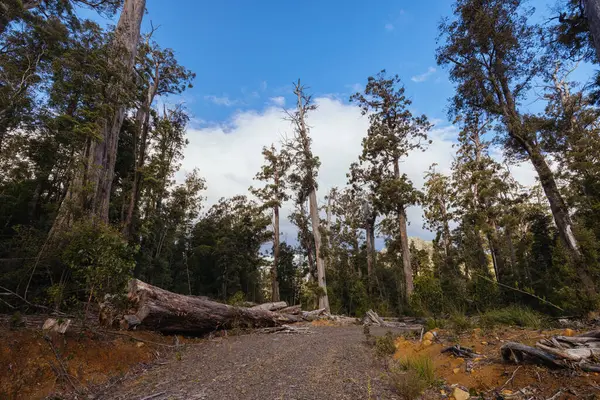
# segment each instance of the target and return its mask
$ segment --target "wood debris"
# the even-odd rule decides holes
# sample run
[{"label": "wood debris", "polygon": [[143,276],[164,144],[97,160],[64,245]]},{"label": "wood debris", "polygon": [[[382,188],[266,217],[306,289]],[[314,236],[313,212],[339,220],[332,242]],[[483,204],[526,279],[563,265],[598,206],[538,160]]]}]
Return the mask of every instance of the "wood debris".
[{"label": "wood debris", "polygon": [[578,368],[590,372],[600,372],[600,364],[596,361],[600,356],[600,329],[577,336],[556,336],[538,341],[534,347],[529,346],[513,342],[509,342],[502,346],[501,351],[502,356],[505,361],[513,361],[517,363],[528,361],[544,365],[555,368]]}]

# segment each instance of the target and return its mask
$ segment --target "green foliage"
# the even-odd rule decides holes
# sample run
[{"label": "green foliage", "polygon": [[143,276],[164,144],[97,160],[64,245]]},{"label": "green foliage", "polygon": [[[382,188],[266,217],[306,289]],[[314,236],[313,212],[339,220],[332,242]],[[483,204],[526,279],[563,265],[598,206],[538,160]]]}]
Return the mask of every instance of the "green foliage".
[{"label": "green foliage", "polygon": [[228,299],[227,304],[234,306],[239,306],[243,305],[246,301],[245,295],[242,291],[238,291]]},{"label": "green foliage", "polygon": [[135,264],[133,258],[135,249],[130,246],[116,230],[100,222],[91,220],[80,222],[73,226],[72,230],[63,236],[65,244],[61,259],[72,271],[75,279],[83,285],[91,296],[97,299],[103,299],[105,294],[124,294],[127,283],[132,276]]},{"label": "green foliage", "polygon": [[398,395],[402,398],[408,400],[418,399],[424,390],[435,382],[435,377],[433,364],[430,358],[425,356],[411,358],[406,357],[393,364],[388,375],[388,376]]},{"label": "green foliage", "polygon": [[388,356],[394,354],[395,350],[395,343],[394,345],[395,338],[391,331],[389,331],[384,335],[376,338],[375,347],[376,354],[381,357]]},{"label": "green foliage", "polygon": [[492,328],[498,325],[517,326],[535,329],[540,329],[546,325],[544,318],[538,313],[528,308],[516,306],[512,306],[495,310],[489,310],[480,316],[480,326],[487,328]]},{"label": "green foliage", "polygon": [[21,327],[25,325],[22,314],[18,311],[15,311],[11,316],[9,322],[10,327],[12,328],[16,328]]},{"label": "green foliage", "polygon": [[445,301],[444,291],[442,289],[440,280],[430,275],[416,276],[414,283],[415,285],[415,290],[411,298],[411,308],[417,315],[429,315],[438,316],[446,310],[447,305]]},{"label": "green foliage", "polygon": [[448,326],[455,334],[459,335],[473,328],[474,326],[472,320],[467,316],[463,313],[459,312],[453,312],[448,319]]}]

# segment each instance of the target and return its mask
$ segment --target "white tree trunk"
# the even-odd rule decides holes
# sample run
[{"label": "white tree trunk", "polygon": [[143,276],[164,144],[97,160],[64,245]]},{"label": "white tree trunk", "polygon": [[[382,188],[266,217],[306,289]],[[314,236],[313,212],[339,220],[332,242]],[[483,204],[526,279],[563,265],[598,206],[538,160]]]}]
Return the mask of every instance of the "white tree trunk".
[{"label": "white tree trunk", "polygon": [[320,229],[320,219],[318,213],[318,207],[315,187],[314,186],[309,195],[309,204],[312,228],[315,245],[316,258],[318,282],[319,287],[323,289],[324,293],[323,295],[319,297],[319,308],[325,308],[328,313],[330,310],[327,292],[325,273],[325,262],[320,252],[322,244]]}]

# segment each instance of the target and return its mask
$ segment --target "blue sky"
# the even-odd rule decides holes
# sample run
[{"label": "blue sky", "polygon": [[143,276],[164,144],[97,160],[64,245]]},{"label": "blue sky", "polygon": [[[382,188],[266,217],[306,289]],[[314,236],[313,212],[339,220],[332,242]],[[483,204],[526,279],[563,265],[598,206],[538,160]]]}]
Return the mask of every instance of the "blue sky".
[{"label": "blue sky", "polygon": [[[452,162],[457,131],[447,120],[447,101],[454,93],[445,71],[435,65],[435,54],[438,25],[442,17],[451,15],[451,0],[410,1],[388,0],[367,1],[351,0],[261,0],[257,1],[237,0],[148,0],[143,32],[149,31],[151,25],[160,26],[154,37],[161,46],[174,49],[180,63],[198,74],[193,87],[180,98],[161,101],[185,103],[193,119],[188,132],[189,143],[179,178],[187,171],[197,167],[207,180],[206,207],[221,198],[246,193],[249,185],[257,185],[253,178],[262,163],[261,148],[277,142],[290,131],[281,109],[293,104],[292,83],[300,78],[315,97],[319,109],[309,116],[314,153],[320,157],[322,164],[319,174],[319,198],[321,202],[329,187],[344,187],[349,164],[358,158],[361,140],[369,126],[355,106],[348,104],[349,95],[364,87],[367,77],[383,69],[400,75],[413,102],[413,112],[426,114],[437,125],[430,135],[433,143],[426,152],[411,154],[401,167],[418,188],[422,185],[424,173],[432,163],[437,163],[440,171],[447,172]],[[422,210],[417,206],[408,210],[409,235],[431,239],[432,234],[423,228]],[[517,180],[526,185],[535,183],[535,174],[529,164],[511,165],[511,171]],[[537,8],[536,20],[545,21],[555,0],[536,0],[529,3]],[[284,239],[293,240],[296,231],[285,219],[282,228]],[[588,67],[578,74],[586,81],[592,70]],[[500,161],[502,152],[495,150],[495,155]],[[100,17],[84,11],[95,19]]]},{"label": "blue sky", "polygon": [[391,0],[365,1],[314,0],[298,1],[264,0],[260,1],[148,0],[145,30],[149,29],[150,21],[156,26],[160,25],[155,37],[162,46],[173,48],[182,64],[197,73],[195,87],[186,94],[187,105],[196,117],[206,121],[225,120],[234,111],[260,108],[268,97],[289,95],[290,84],[299,78],[310,86],[314,95],[336,95],[345,101],[356,83],[365,83],[367,77],[384,68],[402,77],[418,111],[427,113],[433,118],[445,118],[445,103],[451,92],[451,87],[439,71],[427,76],[427,81],[419,83],[411,82],[411,77],[424,74],[435,67],[434,51],[438,23],[441,17],[450,13],[450,2],[446,0],[420,2]]}]

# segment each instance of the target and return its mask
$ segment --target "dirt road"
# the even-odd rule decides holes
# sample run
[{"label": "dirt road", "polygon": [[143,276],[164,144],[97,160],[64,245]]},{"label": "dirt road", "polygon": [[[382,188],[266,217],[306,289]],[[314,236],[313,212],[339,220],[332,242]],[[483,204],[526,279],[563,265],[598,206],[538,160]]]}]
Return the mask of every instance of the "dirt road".
[{"label": "dirt road", "polygon": [[[216,399],[237,400],[268,400],[273,399],[298,400],[321,399],[396,399],[384,376],[382,362],[375,359],[372,348],[366,345],[361,326],[344,327],[310,327],[312,334],[253,334],[223,338],[188,347],[183,351],[174,355],[166,364],[156,366],[139,375],[130,378],[96,399],[209,400]],[[377,335],[385,333],[373,331]]]}]

